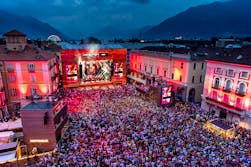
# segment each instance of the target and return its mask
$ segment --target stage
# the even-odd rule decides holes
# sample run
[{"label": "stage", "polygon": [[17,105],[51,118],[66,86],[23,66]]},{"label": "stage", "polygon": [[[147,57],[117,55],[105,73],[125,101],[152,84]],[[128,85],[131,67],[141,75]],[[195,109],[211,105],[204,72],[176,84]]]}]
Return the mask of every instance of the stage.
[{"label": "stage", "polygon": [[84,48],[82,49],[78,49],[62,50],[61,52],[63,80],[63,87],[67,88],[68,87],[79,87],[94,86],[114,84],[126,84],[126,49],[122,48],[112,48],[100,49],[102,48],[90,49]]}]

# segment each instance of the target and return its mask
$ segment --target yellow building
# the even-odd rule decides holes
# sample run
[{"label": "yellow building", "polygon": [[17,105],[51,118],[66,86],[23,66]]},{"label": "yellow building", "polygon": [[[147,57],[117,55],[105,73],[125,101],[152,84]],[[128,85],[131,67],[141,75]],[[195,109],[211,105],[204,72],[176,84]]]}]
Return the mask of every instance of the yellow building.
[{"label": "yellow building", "polygon": [[193,55],[186,51],[179,52],[175,52],[167,51],[163,52],[143,50],[132,50],[130,53],[130,74],[128,75],[128,79],[135,82],[143,84],[148,85],[164,82],[168,83],[169,85],[173,85],[176,97],[178,99],[182,101],[199,102],[201,101],[201,95],[203,91],[204,78],[206,70],[206,64],[203,57],[200,57],[193,54]]}]

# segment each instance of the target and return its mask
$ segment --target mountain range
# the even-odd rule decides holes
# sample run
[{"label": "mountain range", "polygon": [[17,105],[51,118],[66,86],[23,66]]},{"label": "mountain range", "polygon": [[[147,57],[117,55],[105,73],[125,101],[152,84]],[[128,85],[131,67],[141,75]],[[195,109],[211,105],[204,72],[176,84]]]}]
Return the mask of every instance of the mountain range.
[{"label": "mountain range", "polygon": [[[251,0],[227,0],[222,2],[215,2],[210,4],[193,7],[186,10],[172,17],[168,18],[159,24],[154,26],[147,26],[140,28],[124,29],[119,26],[114,25],[114,26],[105,28],[91,35],[101,39],[112,39],[117,38],[126,39],[133,38],[156,39],[172,39],[178,36],[186,39],[218,37],[241,36],[251,36],[251,24],[250,20],[251,16]],[[58,36],[63,39],[70,39],[70,37],[61,32],[47,23],[45,23],[31,16],[20,16],[0,10],[0,19],[1,17],[0,35],[11,30],[16,29],[26,34],[30,38],[39,39],[46,39],[48,36],[53,34]]]},{"label": "mountain range", "polygon": [[213,36],[219,37],[240,36],[251,36],[251,22],[249,21],[251,17],[251,0],[231,0],[227,1],[221,2],[216,2],[209,4],[190,8],[187,10],[178,14],[175,16],[167,19],[155,26],[154,26],[143,34],[143,38],[154,39],[160,39],[173,38],[177,36],[181,36],[185,38],[210,38]]},{"label": "mountain range", "polygon": [[12,30],[15,29],[27,35],[28,38],[39,39],[46,39],[51,35],[57,35],[62,39],[68,39],[69,37],[63,33],[53,27],[47,23],[42,22],[35,18],[31,16],[21,16],[17,15],[1,10],[0,11],[1,24],[0,29],[0,35],[2,35],[7,32]]}]

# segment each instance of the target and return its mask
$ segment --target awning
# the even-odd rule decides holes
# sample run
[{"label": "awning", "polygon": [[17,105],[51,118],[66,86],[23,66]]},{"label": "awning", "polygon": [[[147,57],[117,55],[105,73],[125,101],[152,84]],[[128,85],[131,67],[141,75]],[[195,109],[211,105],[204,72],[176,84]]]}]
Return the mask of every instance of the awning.
[{"label": "awning", "polygon": [[219,119],[213,119],[215,120],[211,120],[207,122],[204,126],[205,128],[214,133],[221,135],[225,137],[233,137],[234,135],[234,128],[228,125],[221,120]]},{"label": "awning", "polygon": [[16,149],[17,143],[15,142],[10,142],[12,143],[1,144],[0,147],[0,151],[2,151],[12,149]]},{"label": "awning", "polygon": [[17,119],[19,120],[13,121],[4,122],[0,123],[0,131],[5,131],[9,130],[22,129],[22,124],[21,119]]},{"label": "awning", "polygon": [[0,138],[10,137],[14,135],[14,132],[12,131],[6,131],[4,132],[0,132]]},{"label": "awning", "polygon": [[16,149],[15,151],[11,151],[2,153],[0,153],[0,164],[3,163],[4,163],[11,160],[15,159],[16,155]]},{"label": "awning", "polygon": [[127,75],[127,77],[136,81],[143,84],[146,84],[146,80],[141,79],[133,76],[131,75]]}]

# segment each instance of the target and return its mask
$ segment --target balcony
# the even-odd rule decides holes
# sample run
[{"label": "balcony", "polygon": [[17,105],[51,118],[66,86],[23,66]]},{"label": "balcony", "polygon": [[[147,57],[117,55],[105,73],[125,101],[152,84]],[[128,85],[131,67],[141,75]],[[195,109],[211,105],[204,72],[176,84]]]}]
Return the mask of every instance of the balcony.
[{"label": "balcony", "polygon": [[247,92],[243,91],[236,90],[235,94],[239,96],[243,96],[242,97],[246,95],[246,93]]},{"label": "balcony", "polygon": [[223,87],[223,91],[228,93],[232,91],[232,89],[231,88]]},{"label": "balcony", "polygon": [[28,68],[28,71],[31,72],[35,72],[35,68]]},{"label": "balcony", "polygon": [[9,68],[8,66],[7,71],[10,72],[14,72],[14,68]]},{"label": "balcony", "polygon": [[219,101],[216,100],[210,97],[206,97],[206,102],[215,106],[217,106],[228,110],[236,114],[242,115],[244,110],[245,109],[239,108],[241,107],[232,106],[226,103]]},{"label": "balcony", "polygon": [[215,89],[220,89],[220,86],[218,85],[212,85],[212,88]]}]

